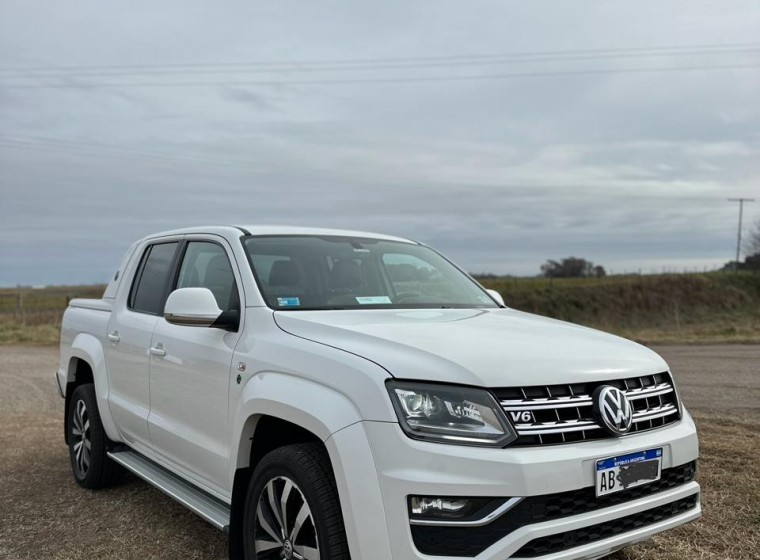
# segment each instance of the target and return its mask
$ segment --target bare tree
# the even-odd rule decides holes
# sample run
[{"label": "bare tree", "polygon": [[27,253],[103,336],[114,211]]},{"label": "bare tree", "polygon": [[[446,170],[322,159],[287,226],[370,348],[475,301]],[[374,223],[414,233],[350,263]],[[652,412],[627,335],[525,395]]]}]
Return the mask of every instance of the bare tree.
[{"label": "bare tree", "polygon": [[745,243],[745,254],[749,257],[755,256],[756,257],[760,255],[760,219],[757,219],[754,224],[752,230],[749,235]]},{"label": "bare tree", "polygon": [[743,246],[746,256],[744,262],[738,264],[739,269],[756,271],[760,271],[760,219],[757,218],[749,235],[744,241]]}]

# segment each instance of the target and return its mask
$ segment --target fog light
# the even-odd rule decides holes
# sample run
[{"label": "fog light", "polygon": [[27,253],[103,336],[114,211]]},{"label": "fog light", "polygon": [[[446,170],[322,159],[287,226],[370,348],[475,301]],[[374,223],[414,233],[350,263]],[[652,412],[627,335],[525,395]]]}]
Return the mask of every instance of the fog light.
[{"label": "fog light", "polygon": [[465,521],[471,518],[487,515],[503,503],[504,499],[499,498],[435,496],[407,496],[410,521],[414,524],[423,524],[437,521],[458,522]]},{"label": "fog light", "polygon": [[477,527],[487,525],[497,518],[504,514],[522,500],[522,498],[494,497],[462,497],[428,496],[415,496],[409,495],[407,501],[410,525],[415,526],[438,526],[463,527],[468,526]]},{"label": "fog light", "polygon": [[470,502],[469,500],[461,498],[446,498],[418,496],[410,496],[410,508],[412,514],[421,516],[425,515],[432,516],[440,515],[451,516],[455,516],[467,508]]}]

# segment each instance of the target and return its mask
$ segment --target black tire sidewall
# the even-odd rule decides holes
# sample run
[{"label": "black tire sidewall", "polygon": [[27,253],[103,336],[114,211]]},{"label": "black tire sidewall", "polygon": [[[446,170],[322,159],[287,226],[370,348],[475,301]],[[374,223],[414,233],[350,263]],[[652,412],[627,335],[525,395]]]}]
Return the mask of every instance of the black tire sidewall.
[{"label": "black tire sidewall", "polygon": [[[268,482],[274,478],[281,477],[287,477],[296,484],[306,500],[312,513],[318,540],[320,557],[325,558],[330,558],[331,540],[336,537],[330,534],[326,524],[327,513],[325,501],[318,494],[314,484],[316,480],[312,479],[305,474],[300,464],[287,460],[281,449],[277,449],[265,457],[254,471],[247,490],[243,520],[243,541],[246,560],[256,560],[254,549],[254,532],[256,509],[260,496]],[[335,493],[335,498],[337,501],[334,479],[328,481]],[[326,453],[322,459],[329,463]]]},{"label": "black tire sidewall", "polygon": [[[78,484],[83,487],[92,489],[100,487],[107,467],[106,462],[111,460],[107,457],[108,441],[99,415],[94,385],[90,384],[85,384],[77,387],[72,394],[67,421],[67,432],[69,444],[69,453],[73,476]],[[76,463],[74,448],[73,423],[73,418],[76,410],[76,406],[79,401],[84,401],[90,426],[89,431],[89,438],[91,446],[90,453],[90,464],[84,477],[80,476]]]}]

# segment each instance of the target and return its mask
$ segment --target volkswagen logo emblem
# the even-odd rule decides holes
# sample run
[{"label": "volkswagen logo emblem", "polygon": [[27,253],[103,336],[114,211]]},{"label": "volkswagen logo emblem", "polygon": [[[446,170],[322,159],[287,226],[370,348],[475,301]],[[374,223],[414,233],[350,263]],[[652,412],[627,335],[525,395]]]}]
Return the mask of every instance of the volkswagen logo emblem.
[{"label": "volkswagen logo emblem", "polygon": [[603,385],[595,390],[592,396],[594,417],[607,431],[613,435],[619,436],[628,433],[631,429],[633,418],[633,409],[630,402],[623,391],[608,385]]},{"label": "volkswagen logo emblem", "polygon": [[292,560],[294,551],[294,548],[292,544],[289,540],[285,540],[283,546],[282,553],[282,557],[286,560]]}]

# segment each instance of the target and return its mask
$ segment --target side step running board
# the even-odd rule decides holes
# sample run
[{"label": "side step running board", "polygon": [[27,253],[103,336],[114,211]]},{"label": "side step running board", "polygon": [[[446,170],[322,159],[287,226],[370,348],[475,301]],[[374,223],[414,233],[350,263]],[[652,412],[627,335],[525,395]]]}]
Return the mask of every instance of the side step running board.
[{"label": "side step running board", "polygon": [[230,506],[218,499],[199,489],[175,474],[135,451],[129,449],[121,450],[108,452],[108,456],[114,461],[163,492],[219,529],[228,532],[230,521]]}]

